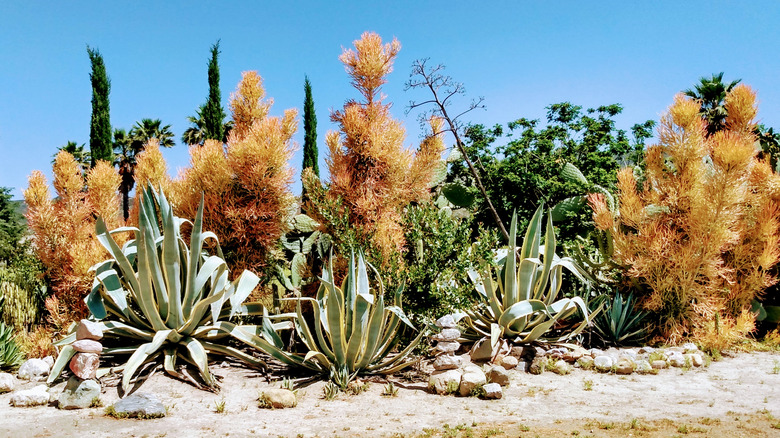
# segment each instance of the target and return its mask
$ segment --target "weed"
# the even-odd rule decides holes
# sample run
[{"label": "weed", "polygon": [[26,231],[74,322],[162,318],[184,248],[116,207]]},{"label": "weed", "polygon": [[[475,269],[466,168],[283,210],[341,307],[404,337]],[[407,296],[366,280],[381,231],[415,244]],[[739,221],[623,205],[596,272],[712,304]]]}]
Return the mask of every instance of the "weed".
[{"label": "weed", "polygon": [[780,374],[780,360],[774,360],[774,366],[771,373],[774,374]]},{"label": "weed", "polygon": [[337,396],[339,392],[339,386],[331,382],[328,382],[323,388],[324,398],[329,401],[334,400]]},{"label": "weed", "polygon": [[446,391],[447,394],[452,394],[458,391],[459,387],[459,382],[452,380],[451,380],[447,382]]},{"label": "weed", "polygon": [[470,396],[475,397],[484,397],[486,394],[483,385],[476,385],[470,392]]},{"label": "weed", "polygon": [[583,389],[586,391],[591,391],[593,388],[593,382],[591,379],[587,379],[583,381]]},{"label": "weed", "polygon": [[484,431],[482,435],[485,438],[503,434],[503,431],[499,429],[489,429],[485,431]]},{"label": "weed", "polygon": [[526,426],[528,425],[521,424],[519,427],[519,431],[522,432],[526,432],[530,431],[530,427]]},{"label": "weed", "polygon": [[689,432],[687,425],[683,424],[685,425],[678,426],[677,431],[682,434],[688,434]]},{"label": "weed", "polygon": [[392,381],[387,381],[389,382],[385,385],[384,390],[382,394],[384,396],[396,397],[398,394],[398,388],[394,385]]},{"label": "weed", "polygon": [[613,422],[605,423],[603,423],[599,422],[598,425],[599,429],[608,430],[614,429],[615,425]]},{"label": "weed", "polygon": [[698,422],[704,425],[713,425],[720,424],[720,419],[715,419],[706,417],[701,419]]},{"label": "weed", "polygon": [[227,413],[226,412],[226,401],[224,397],[222,397],[219,401],[215,402],[215,412],[219,414]]},{"label": "weed", "polygon": [[653,361],[660,360],[666,360],[665,354],[663,352],[659,351],[652,351],[648,356],[648,361],[652,363]]},{"label": "weed", "polygon": [[102,407],[103,405],[103,403],[99,396],[95,396],[91,401],[90,406],[90,408],[95,408]]},{"label": "weed", "polygon": [[363,392],[365,392],[371,387],[369,382],[362,383],[358,380],[350,382],[347,386],[346,391],[352,395],[358,395]]}]

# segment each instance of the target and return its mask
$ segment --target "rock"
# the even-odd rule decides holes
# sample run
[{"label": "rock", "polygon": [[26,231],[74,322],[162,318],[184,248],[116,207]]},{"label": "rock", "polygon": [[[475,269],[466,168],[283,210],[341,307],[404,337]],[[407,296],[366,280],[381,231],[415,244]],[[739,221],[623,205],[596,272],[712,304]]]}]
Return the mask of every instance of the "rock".
[{"label": "rock", "polygon": [[667,347],[665,350],[665,351],[667,355],[671,355],[673,353],[678,353],[682,354],[685,353],[685,349],[682,347],[677,346],[673,347]]},{"label": "rock", "polygon": [[112,407],[117,416],[121,416],[147,418],[157,418],[166,416],[166,410],[162,403],[158,400],[156,396],[150,393],[138,393],[138,392],[127,396],[115,403]]},{"label": "rock", "polygon": [[572,370],[573,366],[569,364],[563,359],[558,359],[555,363],[552,369],[556,374],[563,375],[569,374]]},{"label": "rock", "polygon": [[543,348],[538,346],[534,346],[531,351],[532,351],[533,355],[532,357],[534,358],[539,357],[544,357],[547,355],[547,351]]},{"label": "rock", "polygon": [[524,361],[520,361],[516,367],[515,370],[520,372],[524,372],[526,371],[528,367],[528,363]]},{"label": "rock", "polygon": [[71,345],[75,351],[83,353],[87,353],[102,354],[102,344],[97,341],[89,339],[84,339],[75,341]]},{"label": "rock", "polygon": [[480,367],[473,365],[464,366],[459,388],[459,394],[462,396],[467,396],[471,394],[474,389],[487,383],[486,375],[485,374]]},{"label": "rock", "polygon": [[523,359],[525,356],[526,351],[524,347],[520,346],[515,346],[511,347],[509,355],[518,359],[519,360]]},{"label": "rock", "polygon": [[638,351],[639,354],[650,354],[656,351],[656,349],[652,347],[646,346],[645,347],[641,347]]},{"label": "rock", "polygon": [[272,388],[261,391],[259,399],[260,403],[260,407],[270,408],[274,409],[291,408],[297,406],[297,398],[294,392],[288,389],[280,388]]},{"label": "rock", "polygon": [[561,359],[563,358],[565,354],[569,352],[570,351],[565,348],[553,348],[547,351],[547,355],[550,356],[555,359]]},{"label": "rock", "polygon": [[694,367],[701,367],[704,363],[702,356],[698,353],[692,353],[694,354],[690,354],[691,361]]},{"label": "rock", "polygon": [[49,403],[50,398],[50,394],[48,393],[46,385],[39,385],[31,389],[25,390],[20,390],[13,393],[10,400],[10,405],[17,407],[24,407],[44,405]]},{"label": "rock", "polygon": [[42,359],[33,358],[26,361],[20,367],[17,375],[19,379],[37,381],[41,381],[46,380],[50,370],[50,366]]},{"label": "rock", "polygon": [[528,370],[529,373],[536,375],[542,374],[545,370],[548,361],[547,358],[542,356],[543,357],[538,357],[534,358],[529,367]]},{"label": "rock", "polygon": [[7,392],[13,391],[15,387],[15,379],[13,375],[8,373],[0,373],[0,394]]},{"label": "rock", "polygon": [[53,366],[55,362],[55,358],[52,356],[47,356],[43,358],[43,361],[48,365],[50,370]]},{"label": "rock", "polygon": [[99,366],[99,355],[94,353],[76,353],[70,362],[69,367],[72,372],[78,377],[83,380],[95,379],[96,373]]},{"label": "rock", "polygon": [[651,362],[651,364],[652,368],[657,370],[664,369],[668,368],[668,363],[664,360],[655,360]]},{"label": "rock", "polygon": [[672,367],[683,367],[686,365],[685,356],[681,353],[677,352],[673,352],[673,353],[669,355],[668,362]]},{"label": "rock", "polygon": [[509,370],[513,369],[517,367],[519,363],[519,361],[516,357],[512,356],[503,356],[499,362],[499,365],[503,367],[504,369]]},{"label": "rock", "polygon": [[589,353],[591,357],[596,358],[594,357],[605,355],[605,352],[602,350],[597,348],[593,348],[589,350]]},{"label": "rock", "polygon": [[82,380],[75,376],[71,376],[59,397],[58,402],[59,409],[81,409],[90,407],[95,399],[99,397],[101,389],[100,385],[95,380]]},{"label": "rock", "polygon": [[103,335],[102,327],[99,323],[93,322],[82,318],[77,328],[76,335],[77,340],[89,339],[98,341],[102,339]]},{"label": "rock", "polygon": [[460,347],[460,343],[456,342],[438,342],[435,348],[435,350],[444,354],[454,354]]},{"label": "rock", "polygon": [[490,382],[499,384],[501,386],[508,386],[510,381],[509,373],[507,371],[503,366],[497,365],[491,367],[488,371],[486,375],[487,378]]},{"label": "rock", "polygon": [[586,354],[586,350],[579,348],[574,348],[576,349],[566,351],[563,355],[562,359],[568,362],[571,363],[575,362]]},{"label": "rock", "polygon": [[458,329],[452,328],[445,328],[441,332],[431,336],[431,339],[442,342],[452,342],[457,340],[461,337],[461,333]]},{"label": "rock", "polygon": [[439,355],[434,359],[433,366],[435,370],[439,371],[451,369],[456,369],[460,367],[462,362],[461,357],[452,355]]},{"label": "rock", "polygon": [[640,359],[636,361],[636,372],[640,374],[647,374],[652,373],[653,369],[651,365],[647,360],[643,359]]},{"label": "rock", "polygon": [[489,383],[482,386],[485,393],[485,399],[501,399],[503,395],[502,389],[500,385],[496,383]]},{"label": "rock", "polygon": [[433,389],[437,394],[442,395],[450,394],[458,391],[460,385],[462,373],[460,369],[451,369],[453,370],[439,371],[432,373],[429,379],[429,388]]},{"label": "rock", "polygon": [[689,354],[698,353],[699,351],[698,347],[693,343],[686,343],[682,345],[683,353],[685,354]]},{"label": "rock", "polygon": [[484,337],[476,342],[473,346],[470,351],[470,356],[471,360],[475,362],[491,360],[498,352],[499,346],[498,342],[495,347],[491,345],[491,341],[489,337]]},{"label": "rock", "polygon": [[594,358],[594,366],[598,371],[603,372],[610,372],[614,363],[612,357],[605,355],[601,355]]},{"label": "rock", "polygon": [[632,359],[628,357],[622,357],[617,361],[616,368],[616,374],[627,375],[631,374],[634,372],[636,365]]},{"label": "rock", "polygon": [[582,356],[577,360],[576,364],[581,368],[585,370],[589,370],[594,368],[594,359],[590,356]]},{"label": "rock", "polygon": [[451,315],[445,315],[437,320],[435,323],[436,326],[443,329],[454,328],[458,325],[455,321],[454,317]]},{"label": "rock", "polygon": [[629,358],[634,361],[635,361],[638,355],[637,351],[633,349],[624,349],[626,350],[622,350],[618,357],[625,357]]}]

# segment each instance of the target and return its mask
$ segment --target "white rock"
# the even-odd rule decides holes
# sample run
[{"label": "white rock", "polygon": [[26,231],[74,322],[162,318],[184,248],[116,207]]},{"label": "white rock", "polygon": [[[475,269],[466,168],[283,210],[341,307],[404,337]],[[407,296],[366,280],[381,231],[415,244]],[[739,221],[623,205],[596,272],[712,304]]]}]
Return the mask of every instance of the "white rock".
[{"label": "white rock", "polygon": [[294,392],[288,389],[280,388],[269,388],[271,389],[266,389],[261,392],[260,397],[261,402],[266,405],[262,407],[277,409],[286,408],[292,408],[297,406],[297,398]]},{"label": "white rock", "polygon": [[489,337],[484,337],[475,343],[470,351],[470,357],[473,362],[486,361],[490,361],[499,354],[509,353],[509,347],[505,340],[497,342],[495,346],[492,346]]},{"label": "white rock", "polygon": [[502,399],[503,393],[500,385],[496,383],[488,383],[483,386],[483,390],[485,391],[485,398],[490,399]]},{"label": "white rock", "polygon": [[436,326],[443,329],[450,328],[455,328],[457,325],[452,315],[445,315],[437,320],[435,324],[436,324]]},{"label": "white rock", "polygon": [[519,359],[513,356],[504,356],[499,363],[501,366],[507,370],[515,369],[519,363]]},{"label": "white rock", "polygon": [[480,367],[473,365],[467,365],[463,370],[463,372],[460,383],[459,392],[461,396],[469,396],[476,386],[481,386],[487,383],[487,379],[485,374]]},{"label": "white rock", "polygon": [[686,343],[682,345],[685,354],[690,354],[699,352],[699,350],[695,343]]},{"label": "white rock", "polygon": [[456,369],[461,366],[462,360],[459,356],[450,355],[444,354],[446,355],[440,355],[435,358],[433,364],[434,369],[438,371],[446,370],[451,369]]},{"label": "white rock", "polygon": [[431,337],[432,340],[447,342],[451,342],[456,341],[461,337],[461,333],[458,329],[452,328],[447,328],[436,334]]},{"label": "white rock", "polygon": [[685,358],[683,354],[678,352],[672,352],[668,357],[668,363],[673,367],[684,367],[685,365]]},{"label": "white rock", "polygon": [[702,356],[698,353],[694,353],[690,355],[692,363],[695,367],[699,367],[703,365],[704,363]]},{"label": "white rock", "polygon": [[88,339],[95,340],[99,341],[103,336],[102,326],[98,323],[94,322],[84,319],[82,319],[79,324],[77,328],[76,335],[77,340]]},{"label": "white rock", "polygon": [[75,341],[71,345],[75,351],[83,353],[87,353],[102,354],[102,345],[100,342],[90,339],[83,339]]},{"label": "white rock", "polygon": [[603,372],[607,372],[611,371],[611,369],[614,363],[613,359],[609,356],[601,355],[594,358],[594,365],[597,370]]},{"label": "white rock", "polygon": [[3,393],[13,391],[15,387],[15,379],[13,375],[8,373],[0,373],[0,393]]},{"label": "white rock", "polygon": [[50,366],[42,359],[33,358],[24,362],[19,369],[17,377],[24,380],[41,381],[46,380],[50,370]]},{"label": "white rock", "polygon": [[636,361],[636,372],[640,374],[647,374],[652,372],[653,368],[650,363],[646,360],[645,359],[641,359]]},{"label": "white rock", "polygon": [[622,357],[617,361],[616,368],[616,374],[626,375],[631,374],[634,372],[636,365],[634,361],[629,357]]},{"label": "white rock", "polygon": [[573,366],[569,364],[563,359],[558,359],[555,363],[551,370],[553,372],[560,375],[564,375],[568,374],[573,370]]},{"label": "white rock", "polygon": [[491,366],[488,371],[486,376],[490,381],[490,382],[499,384],[501,386],[508,386],[510,381],[509,373],[507,371],[503,366],[497,365],[495,366]]},{"label": "white rock", "polygon": [[53,366],[55,362],[55,358],[52,356],[50,355],[43,358],[43,361],[46,362],[49,367],[50,371]]},{"label": "white rock", "polygon": [[14,392],[11,397],[10,404],[16,407],[23,407],[43,405],[48,404],[51,396],[47,390],[48,389],[46,385],[39,385],[29,390],[22,390]]},{"label": "white rock", "polygon": [[429,388],[432,388],[438,395],[444,395],[458,391],[460,385],[462,373],[459,369],[450,369],[452,370],[438,371],[432,373],[429,379]]},{"label": "white rock", "polygon": [[434,349],[442,353],[447,354],[452,354],[456,352],[460,347],[460,343],[456,342],[438,342]]}]

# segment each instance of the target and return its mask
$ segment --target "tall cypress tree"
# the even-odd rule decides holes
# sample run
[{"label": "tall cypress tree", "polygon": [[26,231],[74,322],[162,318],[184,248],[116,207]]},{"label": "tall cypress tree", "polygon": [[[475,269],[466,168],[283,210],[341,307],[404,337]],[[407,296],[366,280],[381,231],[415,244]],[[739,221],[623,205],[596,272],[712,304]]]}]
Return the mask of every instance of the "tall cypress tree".
[{"label": "tall cypress tree", "polygon": [[311,85],[308,77],[305,77],[304,89],[305,93],[304,112],[304,129],[305,133],[303,155],[303,169],[310,168],[319,178],[318,154],[316,129],[317,125],[316,115],[312,96]]},{"label": "tall cypress tree", "polygon": [[92,111],[90,129],[90,142],[91,166],[95,166],[97,160],[105,160],[109,162],[113,162],[112,142],[112,130],[110,120],[109,98],[110,86],[110,81],[107,75],[103,57],[97,49],[92,49],[87,45],[87,50],[91,63],[92,70],[90,74],[90,78],[92,87]]},{"label": "tall cypress tree", "polygon": [[219,47],[219,39],[211,48],[211,58],[208,65],[208,74],[209,92],[208,99],[203,108],[202,114],[204,121],[204,135],[205,139],[214,139],[222,142],[224,136],[224,127],[223,122],[226,116],[221,105],[221,95],[219,85],[219,67],[218,63]]}]

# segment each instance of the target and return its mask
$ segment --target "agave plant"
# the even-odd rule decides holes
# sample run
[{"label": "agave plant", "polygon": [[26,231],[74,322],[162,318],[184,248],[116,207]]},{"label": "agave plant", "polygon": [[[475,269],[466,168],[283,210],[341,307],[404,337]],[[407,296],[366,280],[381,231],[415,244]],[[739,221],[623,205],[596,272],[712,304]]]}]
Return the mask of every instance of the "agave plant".
[{"label": "agave plant", "polygon": [[631,294],[624,300],[620,293],[616,293],[612,301],[608,303],[605,311],[594,319],[594,324],[596,332],[601,336],[604,341],[618,346],[641,342],[647,336],[647,329],[644,323],[646,312],[634,308],[633,301],[633,294]]},{"label": "agave plant", "polygon": [[[407,357],[425,335],[425,330],[421,330],[417,337],[398,354],[390,355],[400,340],[399,331],[403,324],[415,329],[401,307],[402,287],[398,288],[393,297],[394,305],[385,305],[384,287],[375,268],[364,260],[363,254],[359,252],[356,263],[354,253],[350,257],[347,274],[339,288],[335,285],[331,260],[325,268],[316,298],[297,298],[297,316],[294,320],[295,330],[308,351],[305,355],[285,352],[286,362],[329,376],[331,381],[343,389],[357,374],[387,374],[395,372],[413,363]],[[301,307],[305,301],[313,305],[313,328],[304,318]],[[378,283],[376,288],[370,288],[369,269],[375,274]]]},{"label": "agave plant", "polygon": [[24,359],[24,356],[13,337],[14,331],[12,327],[6,325],[2,322],[0,322],[0,369],[12,368],[21,364]]},{"label": "agave plant", "polygon": [[[556,242],[551,215],[547,217],[544,245],[540,244],[543,206],[539,206],[527,228],[523,245],[518,254],[516,244],[517,215],[513,215],[510,230],[509,244],[506,256],[499,264],[498,275],[493,278],[493,268],[488,267],[482,275],[470,272],[481,301],[462,315],[469,327],[463,336],[474,341],[487,336],[494,345],[500,337],[516,343],[528,343],[536,341],[561,342],[578,334],[590,323],[590,317],[599,312],[601,307],[591,314],[581,297],[556,299],[561,289],[563,269],[567,269],[582,281],[587,281],[580,270],[569,257],[561,258],[555,254]],[[557,323],[576,318],[578,310],[582,316],[581,321],[562,333],[554,328]]]},{"label": "agave plant", "polygon": [[[208,367],[208,353],[232,356],[255,366],[264,367],[265,363],[236,348],[224,345],[225,337],[231,337],[265,351],[270,349],[270,344],[264,339],[243,330],[227,321],[235,315],[262,314],[263,307],[257,303],[243,303],[260,279],[247,270],[231,283],[228,279],[228,268],[221,254],[216,235],[202,230],[203,202],[199,207],[194,223],[174,216],[171,206],[161,191],[159,195],[150,186],[142,194],[137,228],[124,227],[109,232],[101,218],[96,223],[97,238],[113,258],[92,266],[97,275],[92,290],[86,300],[93,317],[101,322],[107,344],[119,346],[104,349],[102,354],[111,356],[130,355],[122,368],[122,388],[126,391],[135,373],[145,364],[162,359],[165,371],[174,377],[186,379],[185,375],[176,370],[180,359],[197,367],[200,377],[208,389],[216,388],[217,384]],[[75,340],[75,332],[58,343],[63,346],[49,378],[49,384],[56,379],[75,352],[69,344]],[[120,248],[111,234],[132,231],[136,237]],[[186,222],[192,225],[189,248],[182,237],[181,228]],[[203,249],[206,239],[215,240],[217,255],[210,255]],[[266,320],[266,327],[275,328]]]}]

